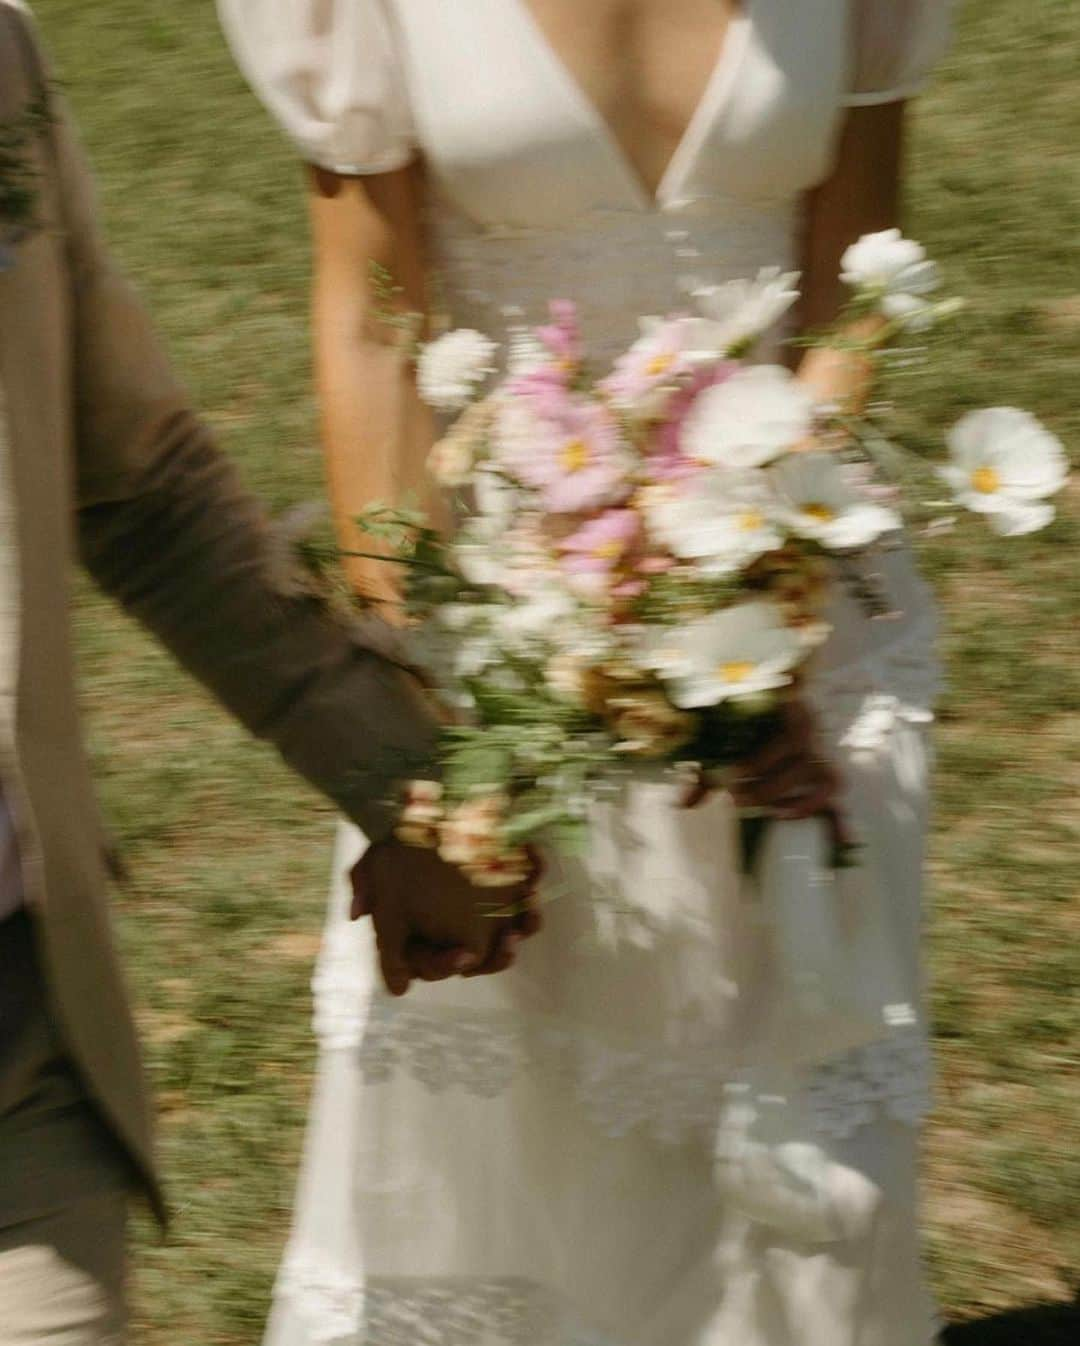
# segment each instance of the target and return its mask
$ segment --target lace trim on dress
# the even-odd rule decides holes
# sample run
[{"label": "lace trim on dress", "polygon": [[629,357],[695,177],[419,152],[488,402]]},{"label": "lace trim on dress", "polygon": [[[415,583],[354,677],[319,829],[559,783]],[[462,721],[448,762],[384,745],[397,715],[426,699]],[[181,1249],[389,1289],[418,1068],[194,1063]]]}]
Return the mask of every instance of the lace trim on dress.
[{"label": "lace trim on dress", "polygon": [[[622,1049],[552,1022],[540,1023],[509,1013],[439,1015],[381,1000],[375,1004],[359,1039],[347,1044],[339,1037],[335,1045],[356,1050],[361,1071],[368,1085],[388,1084],[403,1072],[433,1094],[457,1091],[478,1099],[493,1099],[509,1091],[524,1073],[554,1072],[572,1088],[594,1124],[606,1135],[616,1139],[642,1126],[663,1143],[678,1144],[694,1137],[711,1138],[730,1096],[730,1086],[740,1072],[711,1045],[662,1058],[655,1053]],[[883,1117],[916,1126],[931,1106],[931,1055],[925,1035],[919,1028],[903,1028],[887,1038],[805,1068],[803,1088],[820,1135],[843,1139]]]},{"label": "lace trim on dress", "polygon": [[873,1124],[882,1116],[912,1126],[918,1126],[932,1107],[933,1075],[931,1050],[925,1034],[915,1029],[896,1033],[887,1040],[867,1045],[822,1064],[807,1075],[806,1092],[819,1132],[837,1139],[847,1139],[861,1127]]},{"label": "lace trim on dress", "polygon": [[[609,1338],[569,1325],[542,1288],[526,1279],[434,1278],[364,1280],[356,1274],[333,1273],[311,1257],[287,1256],[275,1288],[275,1301],[294,1315],[304,1330],[303,1346],[620,1346]],[[930,1330],[935,1333],[940,1325],[935,1321]]]},{"label": "lace trim on dress", "polygon": [[305,1346],[426,1346],[615,1346],[599,1337],[567,1326],[563,1313],[547,1291],[525,1278],[372,1278],[366,1282],[359,1275],[332,1271],[311,1257],[287,1256],[275,1288],[275,1297],[303,1321]]}]

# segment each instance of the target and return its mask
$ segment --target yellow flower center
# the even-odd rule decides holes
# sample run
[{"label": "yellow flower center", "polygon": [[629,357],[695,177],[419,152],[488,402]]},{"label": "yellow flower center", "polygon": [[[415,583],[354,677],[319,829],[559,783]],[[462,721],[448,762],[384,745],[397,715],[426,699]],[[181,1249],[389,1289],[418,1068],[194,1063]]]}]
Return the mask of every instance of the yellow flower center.
[{"label": "yellow flower center", "polygon": [[976,469],[971,476],[971,485],[975,491],[985,494],[994,494],[1000,489],[1001,481],[1000,475],[993,467],[984,466]]},{"label": "yellow flower center", "polygon": [[661,377],[671,369],[675,362],[675,356],[670,353],[663,353],[655,356],[649,361],[646,367],[647,374],[651,377]]},{"label": "yellow flower center", "polygon": [[740,531],[749,532],[754,532],[759,530],[764,527],[765,520],[763,515],[757,511],[748,511],[739,515],[738,520],[738,527]]},{"label": "yellow flower center", "polygon": [[563,449],[561,455],[561,461],[564,468],[567,472],[574,473],[581,471],[588,466],[590,459],[590,453],[589,446],[581,439],[570,441]]},{"label": "yellow flower center", "polygon": [[616,540],[611,540],[598,544],[593,550],[592,555],[597,559],[603,560],[616,559],[621,555],[623,548],[621,543]]},{"label": "yellow flower center", "polygon": [[802,506],[802,513],[819,522],[826,523],[833,521],[836,517],[835,511],[823,503],[819,502],[808,502]]},{"label": "yellow flower center", "polygon": [[754,671],[755,664],[748,661],[731,661],[721,664],[719,671],[725,682],[732,683],[740,683],[748,679]]}]

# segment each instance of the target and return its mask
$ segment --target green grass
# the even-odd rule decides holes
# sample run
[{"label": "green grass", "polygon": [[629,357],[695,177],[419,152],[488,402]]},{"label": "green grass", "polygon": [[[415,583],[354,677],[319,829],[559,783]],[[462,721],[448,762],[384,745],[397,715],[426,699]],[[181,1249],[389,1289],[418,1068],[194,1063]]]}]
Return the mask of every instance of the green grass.
[{"label": "green grass", "polygon": [[[1004,545],[980,534],[959,558],[940,545],[924,557],[945,605],[951,681],[939,730],[941,769],[929,936],[941,1064],[940,1106],[927,1140],[927,1222],[935,1282],[956,1328],[955,1346],[1050,1346],[1078,1335],[1062,1306],[1075,1292],[1080,1175],[1075,1093],[1076,1025],[1080,713],[1075,642],[1080,574],[1075,490],[1065,517],[1039,538]],[[311,1066],[307,983],[321,915],[332,815],[238,731],[106,602],[80,591],[83,694],[104,802],[136,878],[118,900],[121,930],[163,1109],[164,1155],[179,1216],[167,1246],[146,1234],[138,1248],[137,1341],[175,1346],[237,1346],[257,1340],[284,1233]],[[308,373],[307,250],[299,170],[230,65],[208,0],[36,0],[100,176],[104,211],[117,251],[146,294],[187,382],[254,486],[277,507],[321,491]],[[1073,446],[1080,445],[1080,101],[1076,96],[1080,11],[1073,0],[973,0],[940,83],[922,103],[913,133],[910,226],[947,268],[951,287],[971,298],[973,312],[928,361],[895,379],[914,442],[933,447],[942,425],[973,404],[1014,403],[1035,409]]]}]

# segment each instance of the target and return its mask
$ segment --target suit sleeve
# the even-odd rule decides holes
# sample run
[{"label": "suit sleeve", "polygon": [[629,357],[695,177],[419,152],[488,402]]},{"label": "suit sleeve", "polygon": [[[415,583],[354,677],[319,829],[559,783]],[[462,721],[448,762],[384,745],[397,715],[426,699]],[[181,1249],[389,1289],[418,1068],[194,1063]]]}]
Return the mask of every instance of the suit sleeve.
[{"label": "suit sleeve", "polygon": [[265,518],[188,404],[131,288],[118,273],[100,240],[89,175],[65,109],[58,99],[53,132],[59,195],[68,245],[75,315],[73,341],[79,539],[84,562],[96,580],[144,625],[253,733],[275,745],[287,762],[329,797],[374,840],[386,836],[394,824],[399,781],[425,772],[431,764],[438,732],[432,712],[411,675],[288,579]]}]

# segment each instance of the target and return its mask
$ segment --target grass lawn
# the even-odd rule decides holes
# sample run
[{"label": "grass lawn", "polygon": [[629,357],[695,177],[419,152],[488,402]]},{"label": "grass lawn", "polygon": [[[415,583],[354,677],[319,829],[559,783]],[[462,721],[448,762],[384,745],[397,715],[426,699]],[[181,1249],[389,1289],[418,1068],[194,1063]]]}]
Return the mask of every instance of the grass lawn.
[{"label": "grass lawn", "polygon": [[[1080,1263],[1080,1139],[1076,1119],[1077,875],[1080,871],[1080,708],[1075,633],[1080,617],[1076,488],[1066,515],[1036,540],[1000,544],[980,534],[959,563],[940,547],[924,557],[945,605],[952,686],[941,711],[939,803],[929,935],[941,1069],[940,1104],[927,1141],[927,1223],[935,1283],[952,1320],[952,1346],[1046,1346],[1080,1339],[1070,1278]],[[307,982],[318,941],[332,814],[230,723],[105,601],[81,590],[80,617],[84,702],[106,808],[136,876],[117,908],[163,1114],[164,1153],[179,1218],[165,1246],[145,1231],[138,1250],[136,1341],[173,1346],[239,1346],[257,1341],[286,1224],[312,1060]],[[321,486],[307,365],[307,251],[299,170],[229,63],[209,0],[38,0],[35,4],[87,137],[115,247],[149,299],[187,381],[251,481],[276,507],[317,494]],[[1080,444],[1080,71],[1080,9],[1075,0],[969,0],[956,49],[919,111],[913,132],[909,227],[947,267],[950,287],[970,297],[973,312],[936,350],[935,360],[895,376],[910,432],[928,448],[965,407],[1007,402],[1035,409],[1074,447]]]}]

